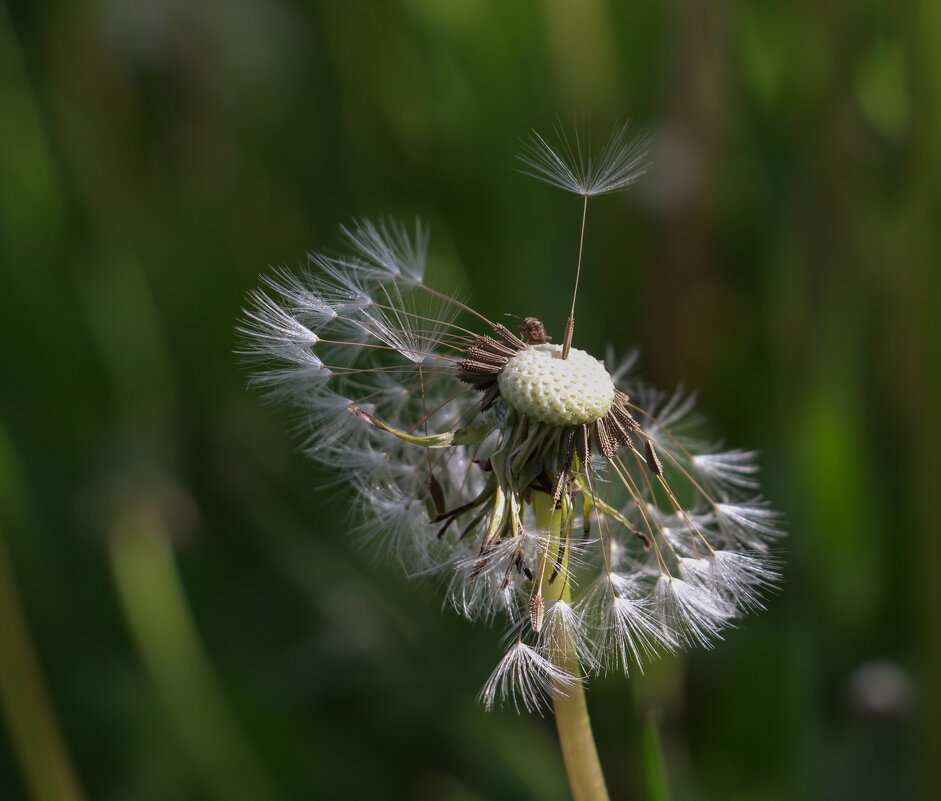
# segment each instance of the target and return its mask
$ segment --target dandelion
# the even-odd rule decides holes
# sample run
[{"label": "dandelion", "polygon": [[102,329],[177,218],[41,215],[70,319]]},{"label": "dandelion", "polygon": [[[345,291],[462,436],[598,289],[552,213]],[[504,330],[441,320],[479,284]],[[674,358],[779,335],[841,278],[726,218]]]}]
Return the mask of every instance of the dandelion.
[{"label": "dandelion", "polygon": [[[362,221],[341,229],[349,251],[342,255],[314,255],[301,275],[276,272],[251,294],[240,329],[242,355],[261,364],[252,381],[260,390],[296,411],[306,451],[351,488],[361,538],[417,576],[440,576],[448,603],[464,617],[501,624],[509,633],[509,649],[478,696],[486,708],[511,700],[517,710],[538,711],[552,701],[572,782],[604,787],[587,721],[582,682],[602,670],[638,671],[657,653],[713,643],[745,610],[760,607],[762,593],[777,580],[769,548],[780,535],[777,515],[759,494],[755,453],[713,445],[694,437],[693,398],[682,391],[665,396],[630,376],[634,358],[600,360],[573,345],[575,292],[560,344],[553,341],[542,321],[531,316],[515,331],[424,282],[428,236],[419,223],[412,231],[394,220]],[[622,126],[595,159],[586,156],[581,138],[555,146],[535,133],[521,156],[530,174],[584,198],[581,234],[583,239],[589,198],[625,188],[642,173],[646,139],[628,140]]]}]

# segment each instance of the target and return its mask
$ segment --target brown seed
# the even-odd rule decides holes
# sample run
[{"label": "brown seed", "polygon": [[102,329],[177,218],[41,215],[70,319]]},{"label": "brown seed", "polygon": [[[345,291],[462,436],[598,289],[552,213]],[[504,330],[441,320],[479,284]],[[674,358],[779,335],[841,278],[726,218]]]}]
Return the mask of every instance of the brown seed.
[{"label": "brown seed", "polygon": [[437,515],[443,514],[446,510],[446,505],[444,493],[441,485],[433,473],[429,473],[429,490],[435,509]]},{"label": "brown seed", "polygon": [[529,610],[531,625],[535,633],[540,633],[543,623],[545,609],[542,594],[537,594],[530,599],[529,606]]},{"label": "brown seed", "polygon": [[554,583],[555,580],[558,576],[562,569],[566,548],[566,540],[563,539],[560,543],[553,571],[548,581],[550,585]]},{"label": "brown seed", "polygon": [[507,346],[515,351],[519,351],[526,348],[526,343],[514,335],[511,331],[501,324],[494,324],[494,331],[502,342]]},{"label": "brown seed", "polygon": [[639,424],[630,413],[626,407],[629,401],[628,396],[618,391],[616,395],[617,402],[611,407],[611,412],[628,431],[636,431],[640,428]]},{"label": "brown seed", "polygon": [[582,424],[579,428],[576,435],[576,452],[579,462],[580,468],[587,473],[587,468],[590,457],[590,436],[588,424]]},{"label": "brown seed", "polygon": [[594,421],[594,429],[595,439],[602,456],[607,459],[612,459],[618,450],[618,443],[610,434],[608,427],[604,418],[599,418]]},{"label": "brown seed", "polygon": [[645,440],[645,458],[648,467],[653,474],[659,477],[663,477],[663,470],[662,465],[654,450],[650,440]]},{"label": "brown seed", "polygon": [[629,430],[623,424],[619,418],[614,412],[615,407],[613,407],[605,416],[605,421],[609,431],[619,446],[624,445],[629,445],[631,441]]},{"label": "brown seed", "polygon": [[499,385],[495,379],[490,386],[483,390],[483,394],[479,402],[479,407],[481,411],[487,411],[500,394]]},{"label": "brown seed", "polygon": [[649,538],[643,532],[636,528],[631,527],[630,529],[635,536],[640,540],[643,546],[645,552],[650,550],[651,546],[651,542]]},{"label": "brown seed", "polygon": [[566,429],[563,435],[562,446],[559,464],[560,464],[560,469],[553,484],[552,495],[554,508],[559,508],[563,488],[571,475],[570,471],[575,450],[575,443],[576,427],[573,426]]}]

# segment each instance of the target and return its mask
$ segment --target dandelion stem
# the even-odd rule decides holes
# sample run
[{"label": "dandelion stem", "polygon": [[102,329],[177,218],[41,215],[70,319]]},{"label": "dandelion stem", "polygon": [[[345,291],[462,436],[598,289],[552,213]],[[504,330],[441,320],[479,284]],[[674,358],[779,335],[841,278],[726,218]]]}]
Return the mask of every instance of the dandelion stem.
[{"label": "dandelion stem", "polygon": [[[573,796],[575,801],[608,801],[608,795],[594,740],[583,687],[581,683],[553,686],[553,703],[561,748]],[[549,533],[548,551],[558,551],[566,508],[555,510],[552,496],[537,491],[532,497],[537,529]],[[581,675],[580,664],[570,639],[557,649],[556,664],[570,675]],[[549,589],[546,596],[549,601],[570,601],[570,585],[566,578],[568,569],[563,569],[555,583],[545,582]],[[546,555],[544,571],[553,569],[553,554]],[[563,560],[569,560],[567,552]]]},{"label": "dandelion stem", "polygon": [[597,753],[586,703],[584,689],[580,684],[554,693],[553,698],[557,728],[574,801],[608,801],[609,797]]}]

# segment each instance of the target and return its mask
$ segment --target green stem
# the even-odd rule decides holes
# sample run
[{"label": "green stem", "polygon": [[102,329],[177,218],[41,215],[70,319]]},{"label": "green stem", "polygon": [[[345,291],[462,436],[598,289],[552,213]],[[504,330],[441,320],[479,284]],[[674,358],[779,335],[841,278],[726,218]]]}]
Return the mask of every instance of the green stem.
[{"label": "green stem", "polygon": [[575,801],[608,801],[609,797],[595,745],[583,687],[579,684],[574,687],[567,687],[564,691],[554,693],[553,700],[559,737],[566,769]]},{"label": "green stem", "polygon": [[[583,686],[578,684],[554,687],[553,700],[558,734],[568,777],[575,801],[608,801],[609,797],[593,736]],[[565,509],[554,509],[551,496],[536,492],[532,504],[538,530],[550,532],[550,539],[540,578],[544,599],[549,602],[560,600],[570,603],[570,586],[565,577],[568,566],[568,547],[565,552],[561,571],[553,583],[549,582],[557,558],[564,518],[572,516],[565,514]],[[581,675],[580,663],[571,642],[564,642],[558,652],[556,663],[568,673],[577,676]]]}]

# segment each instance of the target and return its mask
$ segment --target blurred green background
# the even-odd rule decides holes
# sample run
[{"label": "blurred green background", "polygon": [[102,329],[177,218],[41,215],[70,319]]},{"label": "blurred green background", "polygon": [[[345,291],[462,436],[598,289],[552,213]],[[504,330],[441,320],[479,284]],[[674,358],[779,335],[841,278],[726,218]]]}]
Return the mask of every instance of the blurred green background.
[{"label": "blurred green background", "polygon": [[587,113],[596,135],[628,116],[658,138],[654,169],[631,191],[590,204],[577,339],[587,349],[641,347],[643,373],[661,385],[700,387],[700,406],[730,445],[761,449],[767,494],[788,518],[783,589],[713,650],[666,660],[631,681],[615,675],[592,683],[588,701],[614,798],[643,799],[641,724],[651,709],[659,718],[670,785],[676,799],[904,799],[941,797],[939,442],[941,206],[941,7],[935,2],[678,2],[419,0],[375,3],[152,0],[11,3],[0,6],[0,688],[0,797],[7,799],[567,799],[568,792],[550,720],[482,711],[473,699],[502,652],[493,632],[441,613],[438,596],[352,546],[343,500],[300,455],[285,417],[245,391],[245,372],[231,352],[242,298],[268,265],[301,265],[305,252],[337,245],[337,225],[359,215],[423,216],[432,226],[431,282],[469,297],[485,314],[537,314],[560,333],[577,249],[579,201],[516,173],[520,137]]}]

